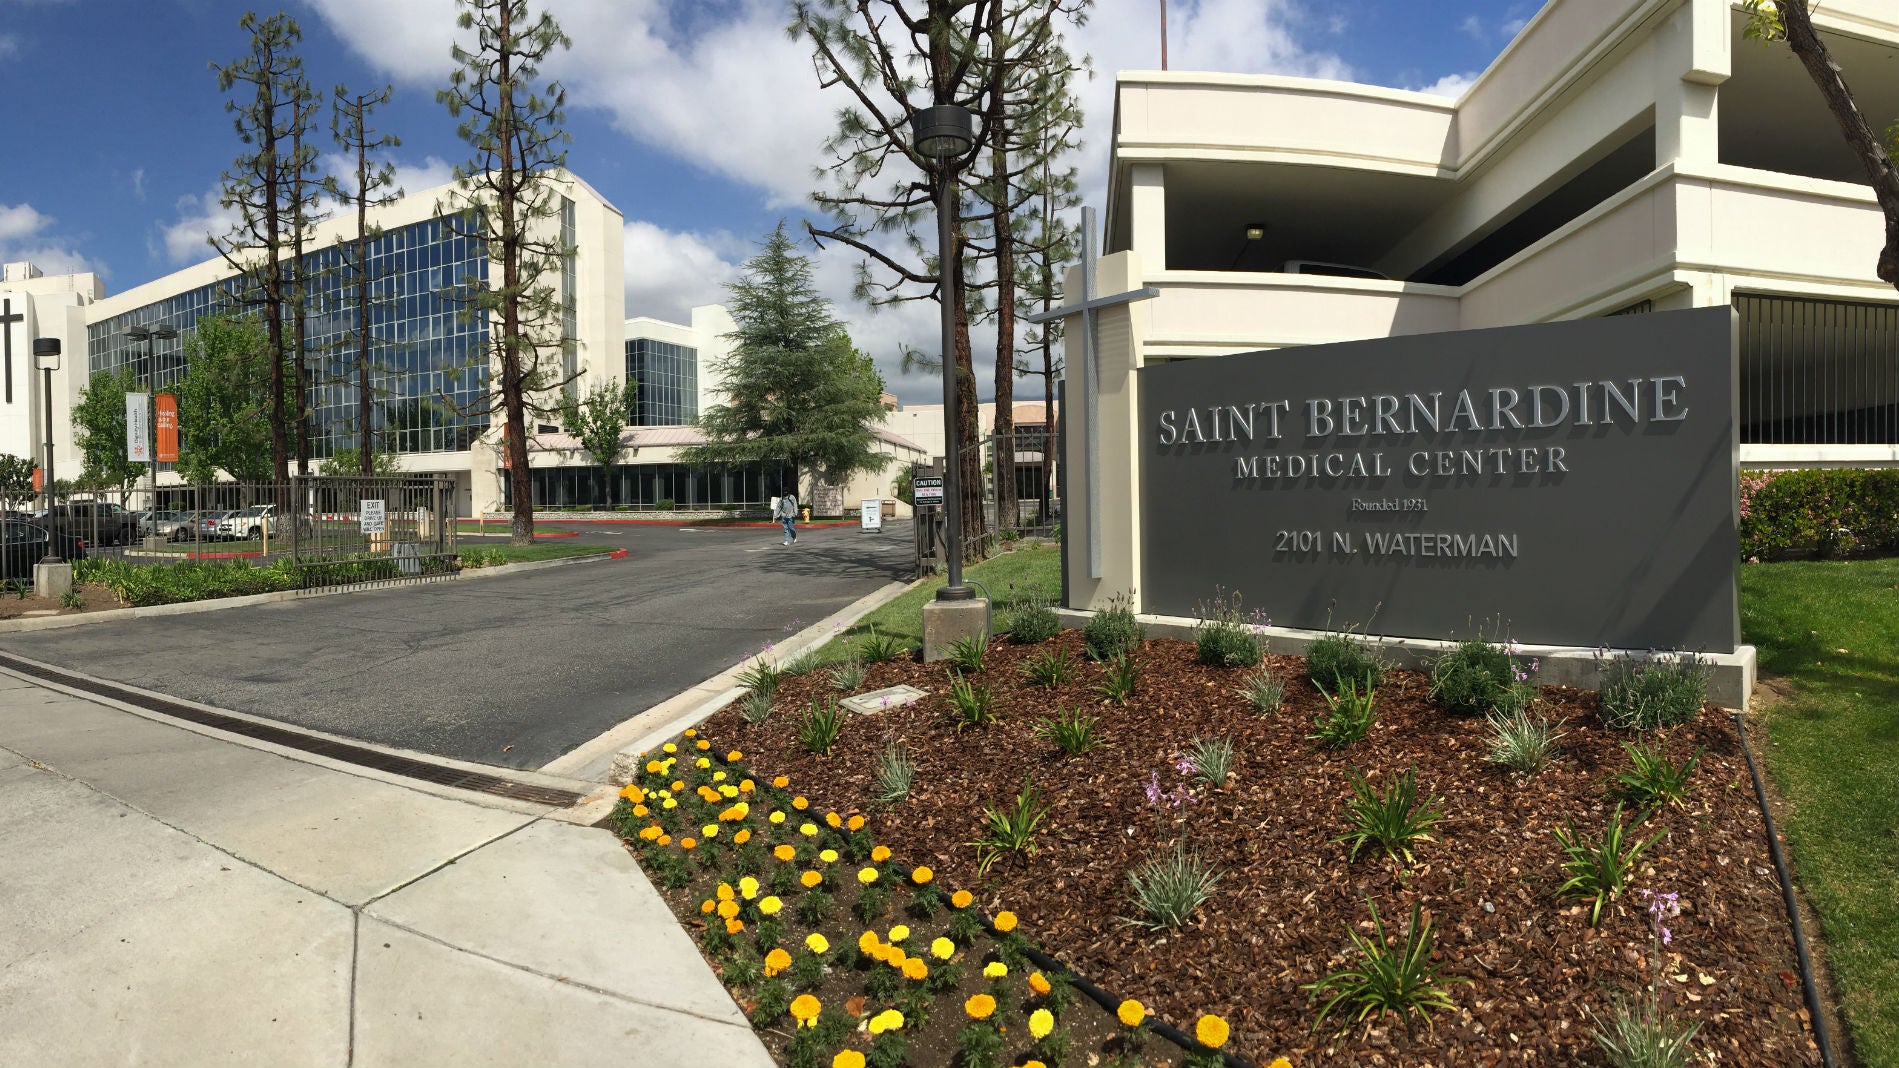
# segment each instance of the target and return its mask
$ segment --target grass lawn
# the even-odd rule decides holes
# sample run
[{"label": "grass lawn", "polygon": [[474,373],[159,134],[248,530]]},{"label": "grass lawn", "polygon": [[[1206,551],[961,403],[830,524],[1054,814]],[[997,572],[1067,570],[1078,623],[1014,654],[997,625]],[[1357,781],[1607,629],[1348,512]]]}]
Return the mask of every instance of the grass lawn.
[{"label": "grass lawn", "polygon": [[1746,640],[1759,648],[1761,670],[1790,679],[1796,694],[1766,714],[1768,769],[1787,803],[1784,827],[1801,886],[1824,925],[1824,942],[1859,1062],[1872,1068],[1899,1067],[1899,907],[1899,560],[1838,562],[1788,562],[1750,566],[1742,569],[1742,621]]},{"label": "grass lawn", "polygon": [[576,556],[602,554],[612,551],[611,547],[567,542],[539,543],[527,546],[515,546],[505,544],[458,546],[465,567],[472,556],[483,558],[487,565],[534,561]]},{"label": "grass lawn", "polygon": [[[1051,546],[1005,553],[964,569],[966,578],[983,584],[995,599],[996,630],[1007,627],[1007,611],[1027,586],[1039,586],[1051,602],[1060,594],[1060,567],[1059,548]],[[845,660],[849,646],[874,625],[879,634],[901,638],[911,647],[921,647],[921,608],[947,580],[940,576],[906,592],[864,618],[818,650],[821,661]]]}]

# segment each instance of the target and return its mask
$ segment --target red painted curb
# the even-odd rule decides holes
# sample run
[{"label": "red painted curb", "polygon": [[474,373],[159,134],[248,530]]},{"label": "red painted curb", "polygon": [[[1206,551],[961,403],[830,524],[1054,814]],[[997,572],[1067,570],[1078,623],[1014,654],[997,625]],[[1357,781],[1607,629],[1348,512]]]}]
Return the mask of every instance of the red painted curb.
[{"label": "red painted curb", "polygon": [[615,560],[627,559],[630,555],[627,549],[621,548],[613,550],[608,557]]}]

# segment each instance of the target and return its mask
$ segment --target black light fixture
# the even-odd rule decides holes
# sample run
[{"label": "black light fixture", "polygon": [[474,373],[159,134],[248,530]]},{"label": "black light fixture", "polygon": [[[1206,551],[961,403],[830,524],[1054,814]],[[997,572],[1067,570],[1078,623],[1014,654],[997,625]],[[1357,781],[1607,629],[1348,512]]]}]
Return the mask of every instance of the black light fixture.
[{"label": "black light fixture", "polygon": [[910,123],[916,153],[934,162],[938,180],[939,250],[939,283],[946,443],[944,480],[948,567],[947,584],[936,593],[939,601],[973,600],[973,591],[963,583],[961,522],[959,421],[954,358],[954,313],[957,297],[952,271],[953,247],[951,200],[955,190],[954,160],[970,150],[974,143],[975,115],[970,110],[954,104],[926,107],[914,112]]}]

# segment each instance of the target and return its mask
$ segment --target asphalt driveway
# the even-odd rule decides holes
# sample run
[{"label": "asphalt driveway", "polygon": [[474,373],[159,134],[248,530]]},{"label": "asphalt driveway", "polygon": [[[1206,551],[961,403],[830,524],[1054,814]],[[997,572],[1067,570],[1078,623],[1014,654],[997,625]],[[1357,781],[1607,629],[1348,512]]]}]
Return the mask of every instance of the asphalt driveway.
[{"label": "asphalt driveway", "polygon": [[851,527],[804,531],[797,546],[785,548],[774,530],[633,526],[586,529],[585,541],[631,550],[628,560],[571,565],[516,574],[0,637],[0,649],[184,698],[361,739],[462,759],[522,768],[539,767],[624,720],[891,581],[909,578],[910,540],[895,529],[873,536]]}]

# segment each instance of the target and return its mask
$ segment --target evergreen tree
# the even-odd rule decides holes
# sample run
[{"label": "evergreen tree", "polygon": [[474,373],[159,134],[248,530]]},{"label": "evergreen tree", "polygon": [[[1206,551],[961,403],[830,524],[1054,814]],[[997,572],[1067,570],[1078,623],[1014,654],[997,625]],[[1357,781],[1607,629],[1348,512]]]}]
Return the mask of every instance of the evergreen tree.
[{"label": "evergreen tree", "polygon": [[460,122],[457,134],[474,149],[472,159],[456,167],[455,214],[443,216],[449,231],[485,245],[489,255],[488,278],[469,280],[451,291],[472,313],[489,317],[489,352],[481,353],[482,366],[495,369],[484,411],[503,420],[513,506],[512,542],[531,545],[533,534],[532,484],[527,449],[529,414],[555,416],[570,376],[562,376],[562,358],[574,343],[563,334],[560,271],[571,254],[560,238],[561,193],[556,181],[565,165],[564,87],[553,81],[540,93],[531,88],[542,62],[556,50],[572,44],[548,12],[532,18],[528,0],[460,0],[459,27],[474,32],[474,49],[452,48],[457,68],[437,97]]},{"label": "evergreen tree", "polygon": [[0,502],[8,505],[29,500],[34,494],[32,476],[38,467],[37,461],[8,454],[0,453]]},{"label": "evergreen tree", "polygon": [[597,387],[581,399],[567,398],[562,407],[562,425],[565,432],[576,439],[599,471],[602,499],[606,505],[612,506],[612,470],[628,448],[625,432],[637,395],[637,382],[628,378],[621,385]]},{"label": "evergreen tree", "polygon": [[882,470],[891,457],[877,451],[875,425],[883,421],[882,381],[871,358],[855,349],[846,332],[812,282],[810,260],[796,253],[782,221],[743,268],[742,277],[729,285],[729,305],[737,327],[729,336],[733,350],[717,369],[731,401],[704,411],[698,423],[708,442],[682,451],[684,462],[703,465],[779,461],[791,467],[790,489],[796,489],[805,471],[830,484],[841,484],[854,472]]},{"label": "evergreen tree", "polygon": [[[398,136],[377,133],[369,126],[370,112],[389,101],[393,89],[388,86],[367,94],[352,94],[340,84],[332,92],[332,131],[335,142],[349,154],[353,171],[349,185],[334,177],[325,180],[325,188],[338,203],[355,209],[357,231],[349,243],[339,244],[346,278],[353,287],[355,323],[347,335],[353,350],[353,383],[357,397],[357,473],[365,477],[383,473],[389,462],[379,460],[374,414],[375,392],[372,375],[375,340],[370,331],[373,277],[368,265],[368,245],[381,236],[381,228],[369,222],[370,210],[400,199],[403,190],[394,186],[394,168],[388,161],[372,162],[371,154],[401,146]],[[326,463],[325,474],[348,473]]]}]

